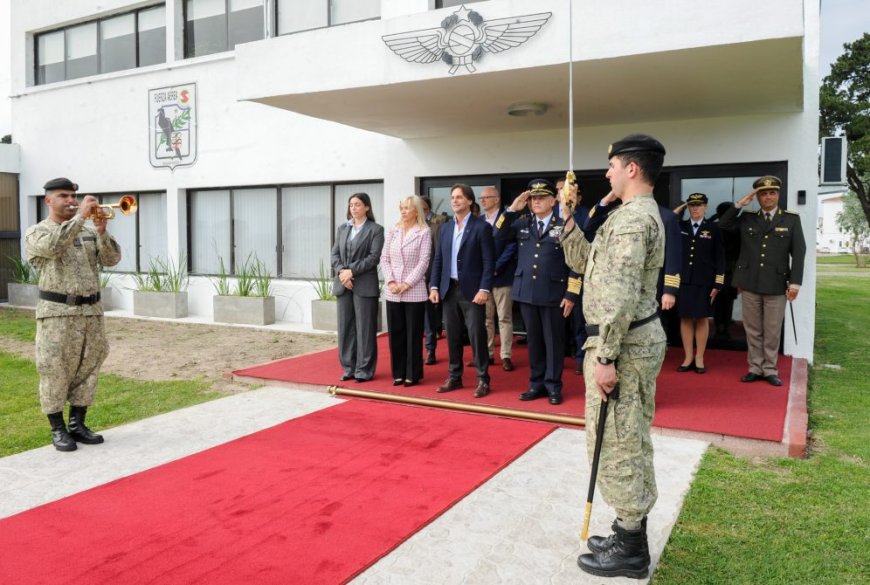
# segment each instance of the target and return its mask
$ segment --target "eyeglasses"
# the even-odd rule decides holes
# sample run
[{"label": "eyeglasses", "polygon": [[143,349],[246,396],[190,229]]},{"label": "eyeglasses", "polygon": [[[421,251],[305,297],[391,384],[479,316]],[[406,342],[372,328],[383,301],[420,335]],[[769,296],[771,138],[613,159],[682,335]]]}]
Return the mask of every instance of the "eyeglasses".
[{"label": "eyeglasses", "polygon": [[496,199],[500,198],[499,197],[495,196],[482,196],[478,198],[481,200]]}]

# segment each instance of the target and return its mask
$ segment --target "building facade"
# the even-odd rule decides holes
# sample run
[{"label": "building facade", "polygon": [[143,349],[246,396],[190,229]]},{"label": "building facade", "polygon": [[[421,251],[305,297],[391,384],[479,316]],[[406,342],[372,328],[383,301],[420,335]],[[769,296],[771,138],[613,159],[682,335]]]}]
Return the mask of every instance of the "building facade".
[{"label": "building facade", "polygon": [[[499,186],[507,204],[532,176],[559,177],[569,165],[577,172],[588,203],[606,194],[607,145],[632,131],[653,134],[667,146],[666,168],[655,192],[660,203],[673,207],[690,192],[706,191],[712,203],[741,198],[760,174],[777,174],[784,179],[782,206],[800,213],[805,226],[816,226],[816,201],[819,0],[795,0],[644,3],[622,0],[496,0],[460,3],[448,0],[99,0],[13,0],[11,17],[13,136],[21,149],[19,182],[21,231],[43,217],[41,185],[50,177],[68,176],[109,203],[128,193],[139,198],[139,214],[115,219],[109,229],[123,244],[125,257],[113,276],[116,307],[132,308],[132,276],[158,258],[187,262],[191,273],[190,312],[210,316],[213,277],[223,267],[232,274],[251,257],[263,261],[275,276],[278,320],[308,323],[314,291],[309,281],[327,261],[336,226],[345,220],[346,199],[357,190],[371,194],[377,220],[386,226],[397,222],[399,198],[413,193],[430,194],[437,209],[448,210],[447,193],[452,182]],[[812,358],[815,262],[808,257],[805,284],[796,307],[799,343],[785,335],[785,353]],[[568,161],[569,67],[573,75],[574,158]]]}]

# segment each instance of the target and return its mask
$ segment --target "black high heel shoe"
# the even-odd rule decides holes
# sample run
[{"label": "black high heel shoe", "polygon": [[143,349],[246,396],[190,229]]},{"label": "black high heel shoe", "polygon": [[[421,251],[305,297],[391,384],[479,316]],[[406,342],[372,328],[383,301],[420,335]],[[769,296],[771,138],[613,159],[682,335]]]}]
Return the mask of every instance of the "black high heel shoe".
[{"label": "black high heel shoe", "polygon": [[676,371],[681,373],[697,369],[693,360],[690,364],[686,365],[680,365],[676,370]]}]

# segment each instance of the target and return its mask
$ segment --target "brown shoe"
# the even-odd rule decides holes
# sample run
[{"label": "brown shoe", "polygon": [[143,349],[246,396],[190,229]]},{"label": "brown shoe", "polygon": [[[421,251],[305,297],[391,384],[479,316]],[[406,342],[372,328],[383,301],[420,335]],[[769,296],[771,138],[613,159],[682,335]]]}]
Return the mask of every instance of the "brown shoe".
[{"label": "brown shoe", "polygon": [[443,385],[439,386],[435,391],[439,393],[444,393],[452,391],[458,389],[462,388],[462,380],[458,378],[448,378]]},{"label": "brown shoe", "polygon": [[512,362],[511,358],[503,358],[502,361],[502,366],[503,370],[509,372],[514,370],[514,366]]},{"label": "brown shoe", "polygon": [[474,396],[476,398],[480,398],[484,397],[489,394],[490,390],[489,383],[480,381],[478,384]]}]

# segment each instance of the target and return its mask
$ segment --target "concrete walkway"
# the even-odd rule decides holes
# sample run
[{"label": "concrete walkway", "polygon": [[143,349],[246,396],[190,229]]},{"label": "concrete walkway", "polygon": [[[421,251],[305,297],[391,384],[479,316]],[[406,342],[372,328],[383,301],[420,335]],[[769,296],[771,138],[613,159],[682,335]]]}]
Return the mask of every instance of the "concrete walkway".
[{"label": "concrete walkway", "polygon": [[[576,557],[587,550],[578,538],[589,474],[583,430],[559,429],[351,582],[355,584],[495,584],[639,583],[630,579],[604,579],[583,574],[576,565]],[[323,393],[277,387],[265,387],[104,431],[105,445],[81,446],[75,453],[60,453],[50,446],[0,459],[0,518],[127,476],[341,402]],[[695,440],[654,436],[659,499],[649,519],[649,537],[653,564],[657,564],[707,443]],[[614,513],[597,498],[590,532],[606,535]],[[166,583],[172,583],[172,575],[166,575]]]}]

